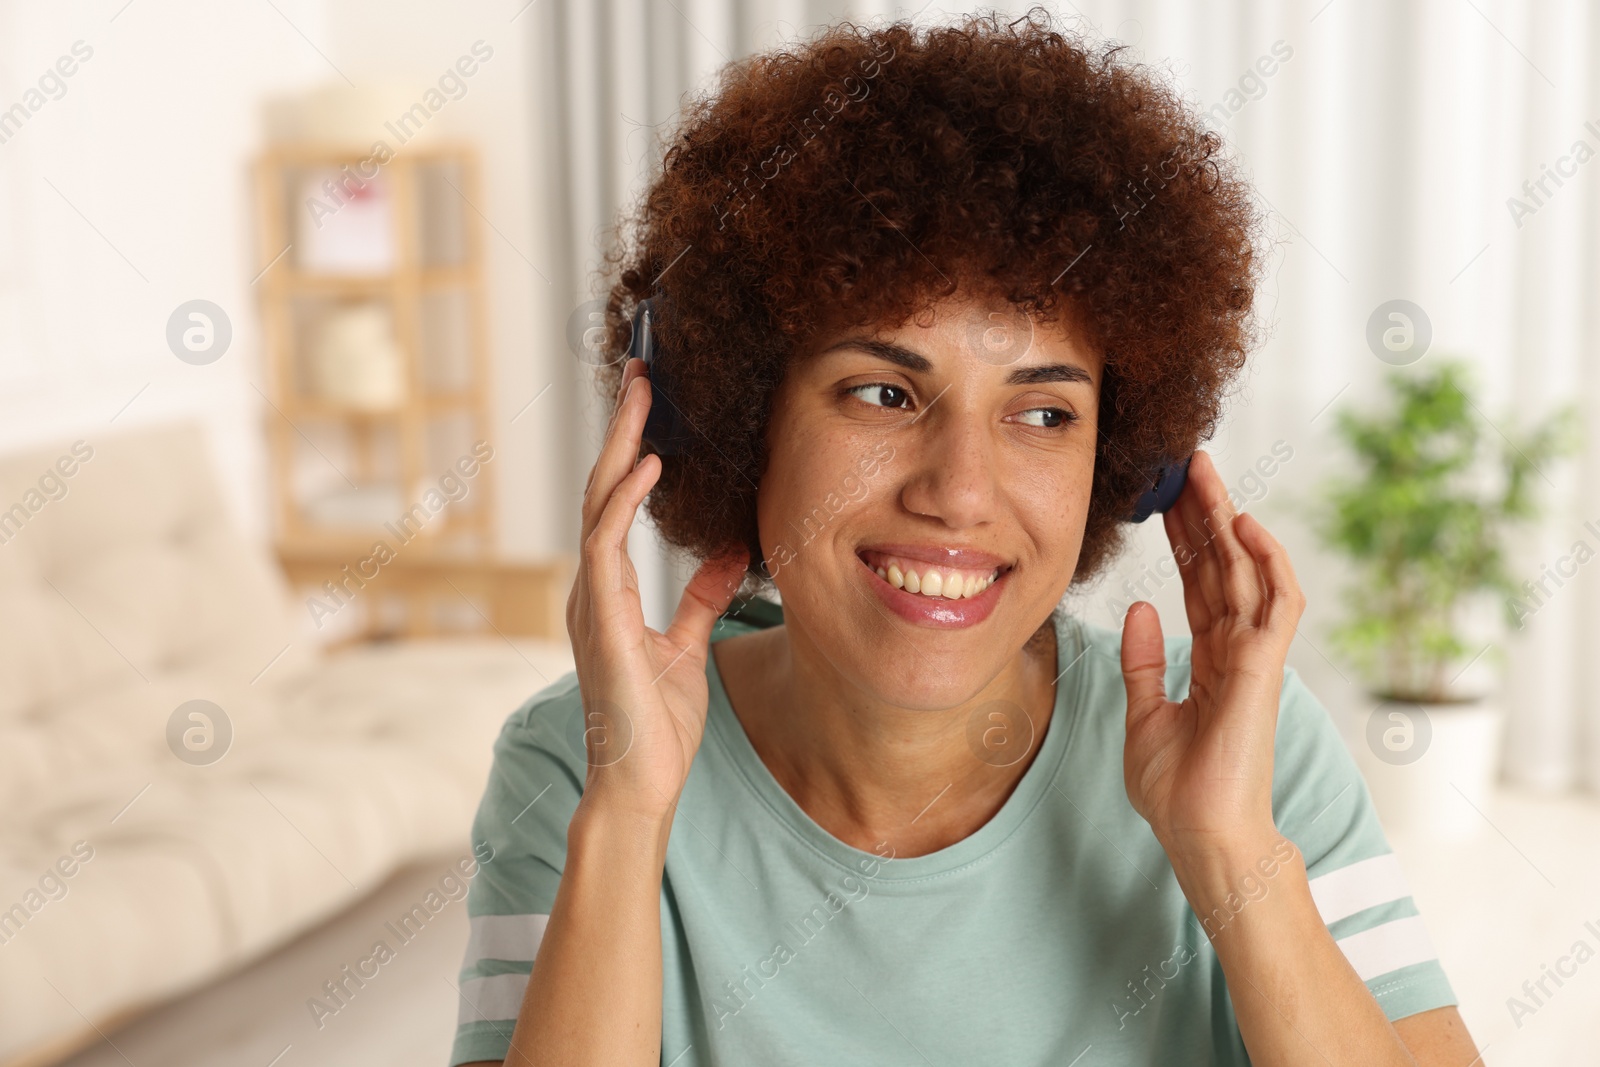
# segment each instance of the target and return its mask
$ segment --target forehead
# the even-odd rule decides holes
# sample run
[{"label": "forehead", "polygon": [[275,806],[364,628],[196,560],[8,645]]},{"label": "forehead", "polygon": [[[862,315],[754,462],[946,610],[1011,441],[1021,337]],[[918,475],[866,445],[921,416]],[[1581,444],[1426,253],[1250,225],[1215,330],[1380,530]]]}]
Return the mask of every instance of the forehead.
[{"label": "forehead", "polygon": [[[861,340],[879,344],[862,346],[885,355],[893,347],[922,356],[934,369],[949,370],[948,362],[956,360],[979,372],[986,367],[1016,369],[1032,365],[1069,364],[1086,370],[1097,386],[1105,361],[1076,308],[1063,301],[1049,322],[1029,315],[1024,309],[998,295],[965,291],[936,299],[903,322],[839,328],[825,333],[814,351],[826,351],[842,342]],[[892,362],[906,362],[889,356]]]}]

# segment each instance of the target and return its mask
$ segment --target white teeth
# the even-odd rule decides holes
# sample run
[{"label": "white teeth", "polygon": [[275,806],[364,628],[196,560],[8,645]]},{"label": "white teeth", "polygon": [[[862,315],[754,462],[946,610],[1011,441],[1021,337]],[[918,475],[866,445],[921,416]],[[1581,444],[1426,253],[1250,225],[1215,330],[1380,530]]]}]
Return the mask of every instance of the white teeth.
[{"label": "white teeth", "polygon": [[945,572],[933,569],[920,573],[910,569],[902,570],[898,563],[892,562],[887,565],[873,568],[878,576],[892,586],[912,593],[951,600],[977,597],[993,584],[997,576],[993,573],[986,575]]}]

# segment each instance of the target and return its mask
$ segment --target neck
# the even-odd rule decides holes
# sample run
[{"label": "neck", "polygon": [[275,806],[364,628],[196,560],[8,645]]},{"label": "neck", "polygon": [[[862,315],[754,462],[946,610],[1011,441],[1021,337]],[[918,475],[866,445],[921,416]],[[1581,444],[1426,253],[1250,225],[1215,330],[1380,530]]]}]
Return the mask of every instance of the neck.
[{"label": "neck", "polygon": [[[1054,707],[1056,656],[1053,626],[1017,653],[988,684],[959,705],[942,710],[908,709],[883,701],[841,675],[802,630],[789,625],[716,642],[712,650],[735,713],[762,762],[807,815],[839,840],[862,850],[903,857],[922,855],[955,844],[980,828],[998,812],[1038,753]],[[986,705],[999,701],[1026,714],[995,715]]]}]

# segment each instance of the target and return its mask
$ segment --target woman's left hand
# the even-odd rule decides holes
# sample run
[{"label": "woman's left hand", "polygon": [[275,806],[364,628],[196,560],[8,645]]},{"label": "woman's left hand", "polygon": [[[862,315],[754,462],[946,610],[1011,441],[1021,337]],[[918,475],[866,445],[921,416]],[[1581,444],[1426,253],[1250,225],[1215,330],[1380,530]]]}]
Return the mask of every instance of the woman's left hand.
[{"label": "woman's left hand", "polygon": [[1181,703],[1166,699],[1163,633],[1154,605],[1142,601],[1130,606],[1123,629],[1121,660],[1127,694],[1124,775],[1129,799],[1171,857],[1213,852],[1277,838],[1271,802],[1274,744],[1285,659],[1306,602],[1284,549],[1251,514],[1235,514],[1221,478],[1207,453],[1197,450],[1190,464],[1184,492],[1163,518],[1180,570],[1192,639],[1190,689]]}]

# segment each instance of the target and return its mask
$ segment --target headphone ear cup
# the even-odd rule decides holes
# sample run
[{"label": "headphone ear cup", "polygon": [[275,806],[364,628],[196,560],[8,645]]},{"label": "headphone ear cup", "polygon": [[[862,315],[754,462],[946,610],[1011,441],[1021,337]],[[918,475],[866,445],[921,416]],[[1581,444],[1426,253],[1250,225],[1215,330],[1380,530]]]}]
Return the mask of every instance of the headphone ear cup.
[{"label": "headphone ear cup", "polygon": [[1191,457],[1185,457],[1179,461],[1165,461],[1156,473],[1153,486],[1139,497],[1131,513],[1124,521],[1141,524],[1155,512],[1165,512],[1173,506],[1181,494],[1186,483],[1187,472]]},{"label": "headphone ear cup", "polygon": [[653,361],[653,348],[652,321],[654,307],[653,298],[647,298],[639,302],[632,316],[628,354],[628,358],[640,358],[648,365]]},{"label": "headphone ear cup", "polygon": [[662,363],[655,327],[656,310],[655,297],[640,302],[633,315],[629,355],[644,360],[651,383],[652,403],[643,432],[643,441],[658,455],[667,456],[682,453],[686,437],[683,431],[683,419],[673,395],[671,379]]}]

